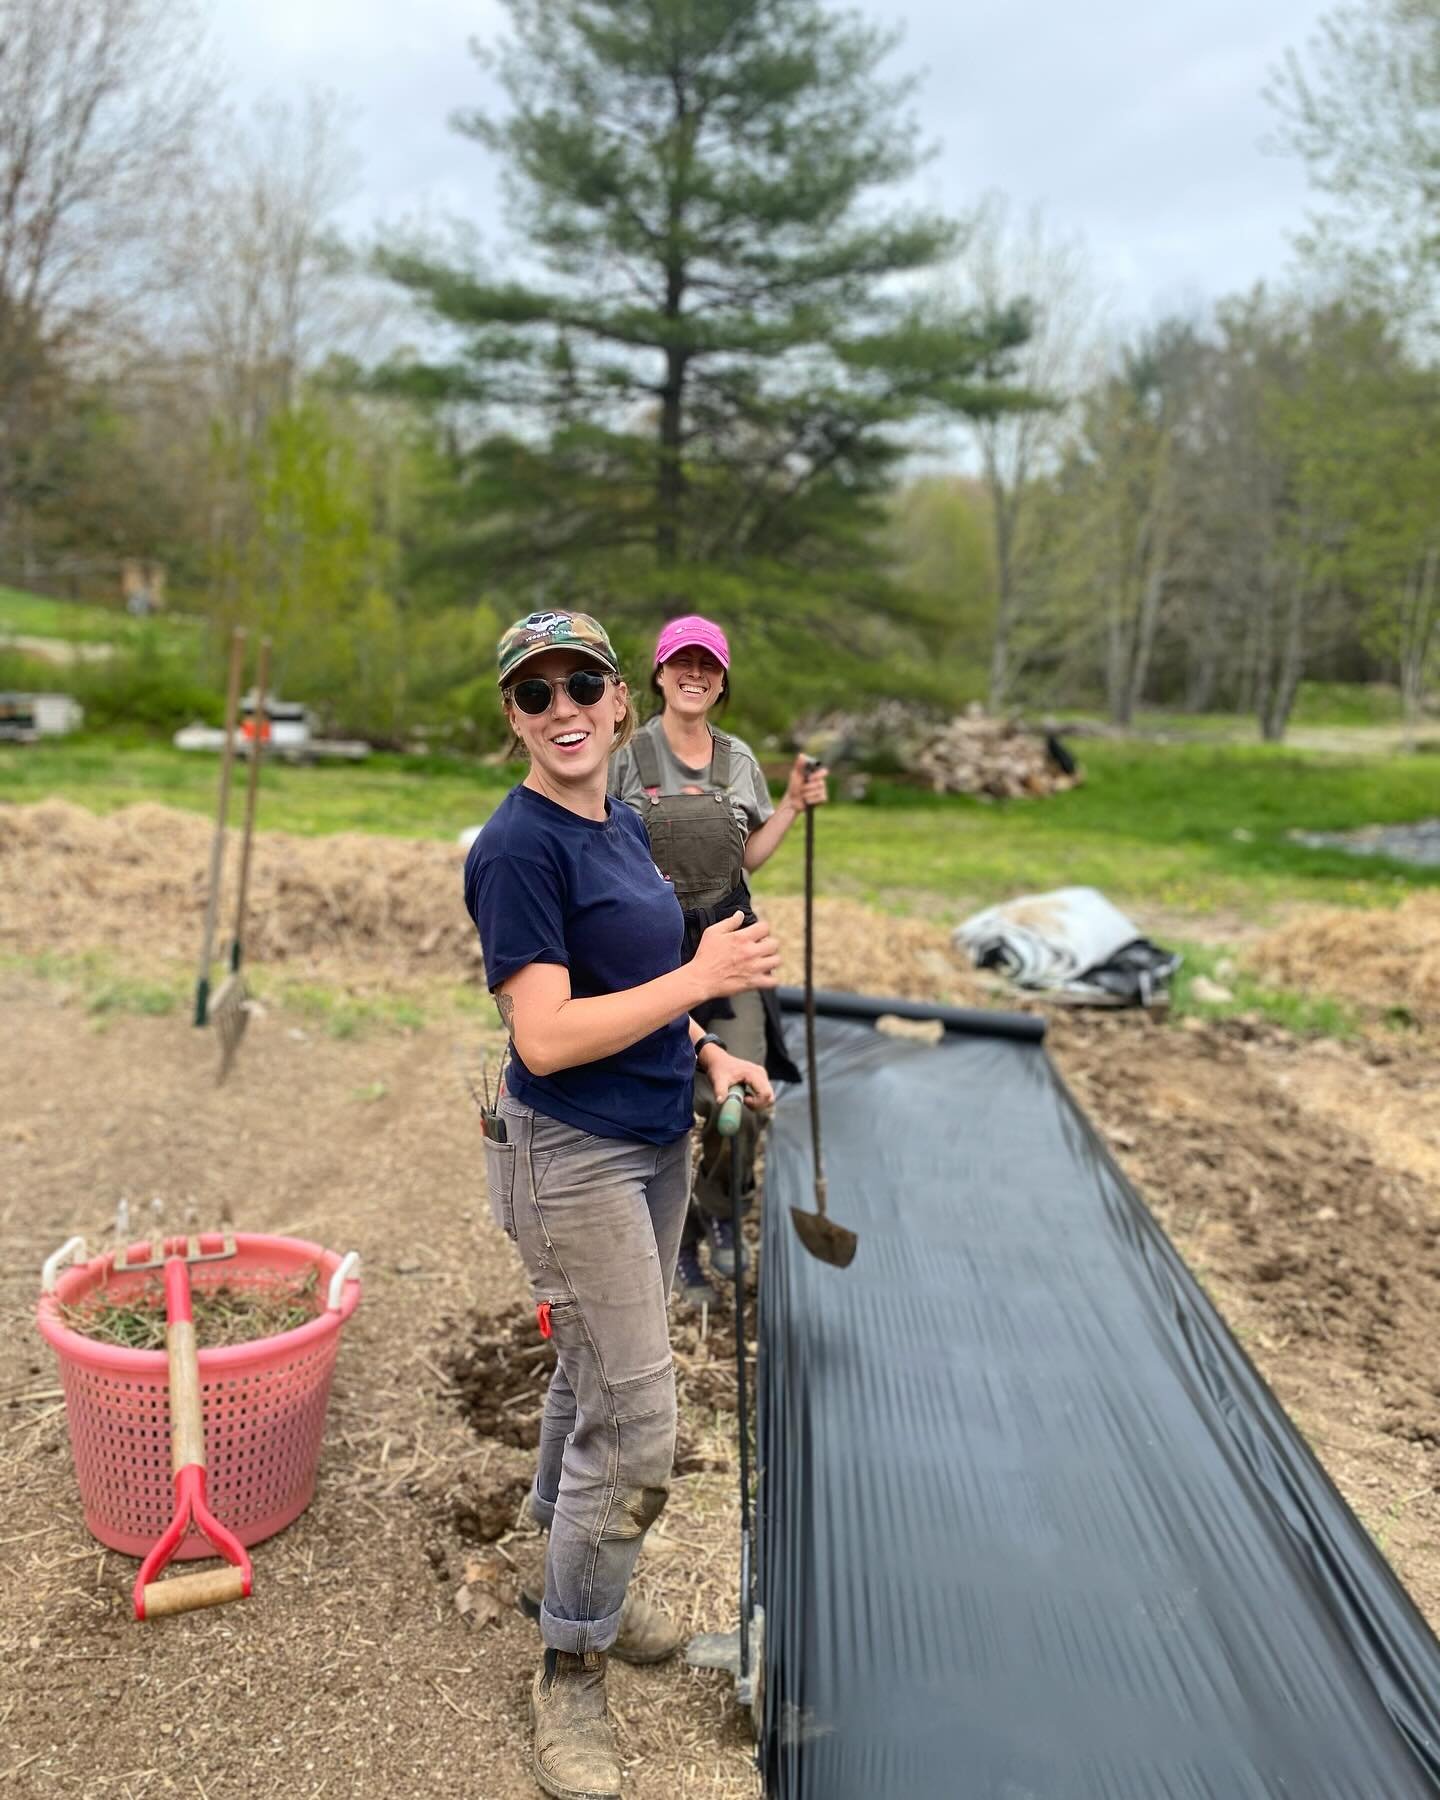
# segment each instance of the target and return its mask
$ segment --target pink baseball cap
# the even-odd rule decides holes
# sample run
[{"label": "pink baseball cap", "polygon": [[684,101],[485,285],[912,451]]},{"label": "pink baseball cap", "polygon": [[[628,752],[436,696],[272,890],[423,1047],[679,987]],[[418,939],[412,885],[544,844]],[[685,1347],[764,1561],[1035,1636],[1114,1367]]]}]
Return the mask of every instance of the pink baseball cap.
[{"label": "pink baseball cap", "polygon": [[657,640],[653,665],[658,668],[681,650],[690,647],[702,648],[711,654],[728,673],[730,656],[726,635],[718,625],[698,615],[688,615],[664,624]]}]

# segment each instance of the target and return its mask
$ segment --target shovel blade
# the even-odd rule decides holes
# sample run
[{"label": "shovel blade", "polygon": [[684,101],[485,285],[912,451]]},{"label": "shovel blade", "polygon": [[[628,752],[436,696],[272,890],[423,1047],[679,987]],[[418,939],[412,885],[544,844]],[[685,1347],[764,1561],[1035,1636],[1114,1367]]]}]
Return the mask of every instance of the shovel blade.
[{"label": "shovel blade", "polygon": [[822,1213],[813,1213],[791,1206],[792,1221],[804,1248],[817,1259],[838,1268],[848,1268],[855,1255],[859,1239],[854,1232],[838,1224]]},{"label": "shovel blade", "polygon": [[248,1025],[247,994],[243,979],[237,972],[226,977],[210,1006],[210,1019],[215,1028],[221,1047],[221,1059],[218,1079],[223,1081],[230,1068],[236,1051]]}]

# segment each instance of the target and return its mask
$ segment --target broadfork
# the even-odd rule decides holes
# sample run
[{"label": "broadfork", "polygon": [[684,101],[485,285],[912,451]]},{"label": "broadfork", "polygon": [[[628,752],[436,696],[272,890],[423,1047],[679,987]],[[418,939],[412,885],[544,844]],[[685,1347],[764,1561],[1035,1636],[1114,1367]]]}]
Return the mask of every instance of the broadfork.
[{"label": "broadfork", "polygon": [[[253,1577],[251,1559],[239,1541],[211,1512],[206,1494],[207,1472],[198,1356],[189,1278],[189,1264],[235,1257],[236,1247],[233,1230],[210,1236],[211,1249],[202,1236],[162,1240],[138,1261],[117,1252],[114,1266],[117,1273],[129,1273],[163,1266],[167,1315],[166,1333],[175,1507],[171,1522],[142,1563],[133,1588],[134,1617],[144,1620],[217,1605],[250,1596]],[[161,1581],[157,1579],[191,1530],[198,1530],[228,1566]]]}]

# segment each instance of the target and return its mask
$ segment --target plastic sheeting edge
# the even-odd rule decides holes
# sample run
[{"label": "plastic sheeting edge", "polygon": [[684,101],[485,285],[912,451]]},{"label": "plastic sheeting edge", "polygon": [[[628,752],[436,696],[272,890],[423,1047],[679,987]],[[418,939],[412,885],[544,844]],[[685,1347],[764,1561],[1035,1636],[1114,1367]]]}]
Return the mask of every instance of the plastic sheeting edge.
[{"label": "plastic sheeting edge", "polygon": [[[817,1015],[870,1023],[884,1017],[940,1023],[947,1033],[1039,1043],[1046,1037],[1047,1021],[1038,1015],[997,1010],[962,1008],[942,1004],[856,994],[844,991],[816,989],[814,997]],[[805,1001],[803,988],[782,986],[777,991],[782,1011],[796,1013],[804,1011]]]}]

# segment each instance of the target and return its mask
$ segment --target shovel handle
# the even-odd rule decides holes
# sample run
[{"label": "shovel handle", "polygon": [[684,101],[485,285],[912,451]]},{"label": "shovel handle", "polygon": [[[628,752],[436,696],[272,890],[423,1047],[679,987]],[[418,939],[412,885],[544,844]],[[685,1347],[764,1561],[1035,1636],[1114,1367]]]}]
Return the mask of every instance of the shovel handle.
[{"label": "shovel handle", "polygon": [[243,627],[236,627],[232,636],[225,709],[225,735],[222,750],[217,816],[212,840],[207,885],[207,897],[197,982],[194,1024],[203,1027],[208,1019],[209,973],[219,901],[234,745],[234,737],[247,634]]},{"label": "shovel handle", "polygon": [[271,640],[266,637],[261,640],[255,686],[256,700],[253,718],[254,734],[250,745],[239,879],[234,930],[228,964],[232,973],[239,971],[251,864],[260,767],[265,727]]},{"label": "shovel handle", "polygon": [[239,1567],[227,1566],[147,1584],[143,1590],[144,1618],[151,1619],[224,1604],[246,1597],[251,1589],[249,1571]]},{"label": "shovel handle", "polygon": [[736,1084],[730,1088],[720,1108],[716,1123],[716,1130],[721,1137],[734,1137],[739,1131],[743,1115],[746,1089],[743,1084]]},{"label": "shovel handle", "polygon": [[814,959],[814,868],[815,816],[813,808],[806,807],[804,818],[804,1000],[806,1055],[806,1076],[811,1124],[813,1167],[818,1207],[823,1215],[825,1200],[824,1168],[821,1141],[821,1118],[816,1065]]}]

